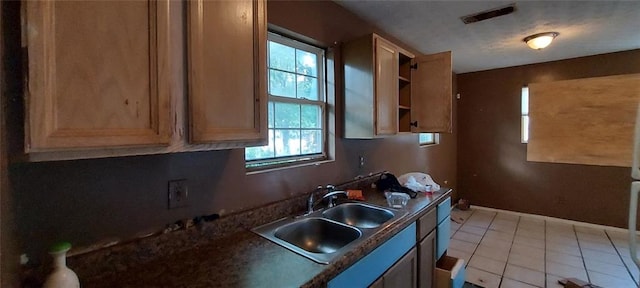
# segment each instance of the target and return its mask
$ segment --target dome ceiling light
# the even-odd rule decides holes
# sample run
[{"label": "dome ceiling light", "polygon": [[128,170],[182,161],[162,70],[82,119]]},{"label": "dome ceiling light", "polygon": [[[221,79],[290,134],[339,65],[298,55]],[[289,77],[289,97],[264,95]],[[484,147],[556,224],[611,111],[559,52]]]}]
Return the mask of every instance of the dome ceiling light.
[{"label": "dome ceiling light", "polygon": [[523,39],[524,42],[532,49],[539,50],[544,48],[548,46],[559,34],[558,32],[543,32],[545,33],[540,33],[528,36]]}]

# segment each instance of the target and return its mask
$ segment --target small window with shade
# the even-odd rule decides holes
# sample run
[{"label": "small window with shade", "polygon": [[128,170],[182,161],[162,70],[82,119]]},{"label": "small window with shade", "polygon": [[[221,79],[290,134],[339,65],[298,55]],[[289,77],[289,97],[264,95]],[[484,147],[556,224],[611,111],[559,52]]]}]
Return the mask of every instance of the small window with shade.
[{"label": "small window with shade", "polygon": [[422,146],[430,145],[434,145],[439,143],[439,133],[419,133],[419,144]]},{"label": "small window with shade", "polygon": [[529,90],[527,86],[524,86],[521,91],[521,143],[528,143],[529,137]]}]

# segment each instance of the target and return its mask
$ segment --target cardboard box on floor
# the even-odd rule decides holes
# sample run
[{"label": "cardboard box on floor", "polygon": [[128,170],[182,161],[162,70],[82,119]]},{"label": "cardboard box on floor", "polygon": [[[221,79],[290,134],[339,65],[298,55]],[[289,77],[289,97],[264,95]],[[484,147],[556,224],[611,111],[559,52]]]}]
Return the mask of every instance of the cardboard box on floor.
[{"label": "cardboard box on floor", "polygon": [[463,287],[465,280],[465,275],[464,260],[453,257],[447,255],[443,255],[436,263],[435,280],[435,288],[459,288]]}]

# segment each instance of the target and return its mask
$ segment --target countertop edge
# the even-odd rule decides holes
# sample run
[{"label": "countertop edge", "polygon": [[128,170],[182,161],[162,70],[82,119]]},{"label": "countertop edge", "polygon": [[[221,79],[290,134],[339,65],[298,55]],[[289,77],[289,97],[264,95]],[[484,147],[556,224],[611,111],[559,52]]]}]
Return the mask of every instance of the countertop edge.
[{"label": "countertop edge", "polygon": [[[443,188],[435,193],[441,193],[438,197],[425,206],[413,211],[408,211],[409,213],[401,218],[390,227],[382,230],[369,240],[364,242],[358,246],[353,248],[353,251],[360,250],[359,252],[348,252],[339,260],[327,265],[327,268],[299,287],[305,288],[310,287],[325,287],[329,281],[350,267],[369,253],[374,250],[401,231],[417,220],[429,210],[434,208],[452,194],[452,188]],[[337,265],[342,268],[334,269],[328,269]]]}]

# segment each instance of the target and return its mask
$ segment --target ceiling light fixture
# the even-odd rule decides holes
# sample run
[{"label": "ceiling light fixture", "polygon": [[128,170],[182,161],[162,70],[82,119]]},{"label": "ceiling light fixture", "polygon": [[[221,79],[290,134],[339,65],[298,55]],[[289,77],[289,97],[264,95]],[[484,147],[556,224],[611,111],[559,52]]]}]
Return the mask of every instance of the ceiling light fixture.
[{"label": "ceiling light fixture", "polygon": [[540,33],[528,36],[523,39],[524,42],[532,49],[539,50],[544,48],[548,46],[559,34],[558,32],[543,32],[545,33]]}]

